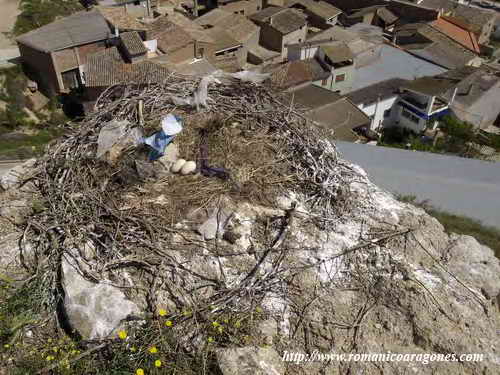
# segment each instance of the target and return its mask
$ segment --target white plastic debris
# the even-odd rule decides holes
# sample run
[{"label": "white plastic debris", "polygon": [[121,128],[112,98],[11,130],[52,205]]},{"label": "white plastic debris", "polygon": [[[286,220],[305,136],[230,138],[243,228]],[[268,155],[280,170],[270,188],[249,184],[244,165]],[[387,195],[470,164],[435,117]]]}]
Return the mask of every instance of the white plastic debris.
[{"label": "white plastic debris", "polygon": [[141,129],[136,127],[132,129],[130,122],[126,120],[120,121],[113,120],[102,127],[102,128],[99,134],[98,141],[97,158],[103,157],[107,152],[112,150],[116,146],[121,149],[129,145],[132,146],[136,146],[143,143],[143,135]]},{"label": "white plastic debris", "polygon": [[169,114],[163,118],[161,123],[163,132],[168,136],[172,136],[177,134],[181,132],[183,128],[181,123],[177,117],[172,114]]}]

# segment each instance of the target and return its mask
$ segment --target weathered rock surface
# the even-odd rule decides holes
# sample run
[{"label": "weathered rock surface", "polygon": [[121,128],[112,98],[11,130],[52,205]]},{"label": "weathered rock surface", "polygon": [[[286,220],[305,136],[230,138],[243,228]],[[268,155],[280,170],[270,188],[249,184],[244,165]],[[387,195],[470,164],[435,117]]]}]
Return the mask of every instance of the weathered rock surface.
[{"label": "weathered rock surface", "polygon": [[4,190],[8,190],[14,188],[19,187],[23,181],[23,180],[27,175],[33,168],[36,162],[36,159],[30,159],[25,162],[11,169],[6,173],[0,177],[0,187]]},{"label": "weathered rock surface", "polygon": [[[500,293],[500,263],[490,249],[468,236],[446,234],[440,223],[422,210],[398,201],[369,182],[361,169],[353,166],[360,174],[359,181],[350,184],[352,206],[345,207],[345,214],[321,228],[312,220],[314,213],[307,210],[299,195],[293,193],[280,199],[273,208],[236,202],[217,220],[217,211],[208,211],[208,215],[194,224],[178,223],[186,232],[173,236],[168,255],[206,280],[218,279],[225,288],[237,286],[261,258],[263,253],[279,234],[282,221],[294,201],[298,203],[279,248],[286,249],[284,264],[290,270],[277,272],[273,267],[281,252],[272,250],[261,265],[255,280],[263,280],[271,274],[274,282],[261,304],[268,316],[253,333],[272,348],[247,347],[218,350],[218,360],[224,374],[404,374],[497,374],[500,361],[499,316],[497,299]],[[146,306],[144,295],[138,294],[129,301],[119,289],[105,283],[96,284],[87,280],[72,267],[71,259],[65,259],[62,264],[65,303],[70,323],[86,338],[104,337],[116,330],[122,319]],[[364,353],[394,353],[423,354],[427,353],[484,354],[482,362],[361,362],[303,363],[281,362],[281,355],[285,351],[359,354]],[[207,283],[187,276],[185,282],[193,283],[191,295],[171,295],[167,289],[161,290],[157,302],[173,310],[176,299],[185,299],[185,304],[217,293],[213,288],[196,288]],[[115,285],[149,287],[139,273],[120,271],[113,273]],[[3,235],[0,247],[16,265],[17,240],[21,233]],[[179,345],[195,345],[187,332],[179,337]],[[89,244],[83,258],[92,263],[94,256]],[[225,223],[225,234],[218,233],[220,222]],[[210,246],[217,246],[217,257],[210,252]],[[156,198],[168,207],[168,199]],[[301,269],[291,278],[287,278],[295,269]]]},{"label": "weathered rock surface", "polygon": [[77,330],[80,335],[85,339],[90,339],[103,338],[109,335],[118,329],[121,321],[130,315],[139,313],[139,309],[136,304],[126,298],[120,289],[104,283],[93,283],[85,279],[76,268],[74,260],[66,257],[62,261],[62,283],[65,295],[65,311],[69,322],[72,328]]},{"label": "weathered rock surface", "polygon": [[273,348],[247,347],[241,348],[231,348],[218,350],[217,357],[219,365],[224,375],[283,375],[285,371],[284,363],[278,353]]},{"label": "weathered rock surface", "polygon": [[22,224],[25,220],[28,215],[33,211],[29,203],[26,199],[18,199],[16,200],[11,200],[6,202],[0,203],[0,215],[9,220],[15,224]]}]

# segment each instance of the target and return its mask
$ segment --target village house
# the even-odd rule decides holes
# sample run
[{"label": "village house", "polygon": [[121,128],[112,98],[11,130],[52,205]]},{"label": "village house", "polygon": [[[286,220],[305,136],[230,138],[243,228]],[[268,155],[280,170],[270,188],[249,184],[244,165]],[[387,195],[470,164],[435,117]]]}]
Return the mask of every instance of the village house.
[{"label": "village house", "polygon": [[[147,34],[149,39],[156,39],[158,42],[158,50],[163,54],[156,59],[159,61],[171,64],[176,64],[191,60],[204,58],[211,64],[220,69],[232,72],[240,70],[246,62],[247,50],[243,47],[243,43],[233,37],[229,30],[218,26],[210,27],[206,29],[201,25],[191,20],[179,13],[175,13],[170,15],[162,17],[158,17],[154,22],[150,24],[150,28]],[[245,31],[242,27],[241,33],[234,33],[244,40]],[[250,24],[250,30],[256,32]]]},{"label": "village house", "polygon": [[303,13],[310,27],[315,27],[321,29],[325,29],[336,24],[342,11],[325,1],[321,0],[276,0],[274,1],[270,1],[269,4],[298,10]]},{"label": "village house", "polygon": [[353,53],[345,42],[339,41],[335,41],[331,39],[323,40],[309,41],[289,46],[288,55],[288,60],[291,61],[316,59],[325,71],[331,72],[330,74],[322,79],[313,82],[314,85],[318,85],[325,89],[341,94],[345,94],[351,90],[351,84],[354,78],[355,70],[355,62]]},{"label": "village house", "polygon": [[344,13],[341,17],[341,21],[344,26],[350,26],[361,23],[378,26],[384,30],[389,32],[393,30],[399,18],[387,8],[387,5],[375,5],[369,7],[358,9]]},{"label": "village house", "polygon": [[258,12],[264,8],[264,0],[215,0],[214,2],[217,8],[233,14],[243,15],[248,17]]},{"label": "village house", "polygon": [[379,132],[382,128],[396,126],[403,127],[416,133],[420,133],[428,129],[435,129],[441,117],[448,114],[453,116],[462,121],[467,122],[479,129],[487,129],[494,124],[500,113],[500,108],[497,104],[500,93],[500,78],[498,72],[489,69],[466,66],[458,69],[448,71],[432,76],[423,76],[414,80],[409,80],[393,78],[351,92],[348,96],[353,103],[372,119],[370,127],[372,131]]},{"label": "village house", "polygon": [[478,66],[482,64],[482,58],[477,55],[477,44],[475,39],[471,39],[467,31],[462,29],[462,33],[456,32],[453,24],[445,20],[438,20],[429,24],[421,23],[407,24],[397,28],[394,33],[393,42],[415,55],[433,62],[442,66],[448,69],[453,69],[468,65],[473,66]]},{"label": "village house", "polygon": [[108,42],[113,35],[113,31],[102,15],[96,10],[79,12],[22,35],[16,39],[19,49],[23,66],[30,77],[37,82],[41,90],[50,96],[58,94],[69,93],[72,89],[76,89],[84,85],[83,69],[88,55],[106,49]]},{"label": "village house", "polygon": [[402,86],[399,102],[396,108],[395,123],[399,126],[411,130],[415,133],[420,133],[427,129],[435,129],[438,123],[438,119],[444,115],[449,114],[449,106],[454,101],[454,94],[449,101],[442,95],[449,87],[448,83],[444,82],[433,77],[421,77]]},{"label": "village house", "polygon": [[251,16],[250,19],[260,27],[260,37],[259,44],[266,48],[280,53],[283,60],[287,57],[287,45],[301,42],[305,40],[307,35],[307,23],[305,17],[296,10],[292,9],[277,7],[269,7]]},{"label": "village house", "polygon": [[444,16],[450,16],[462,22],[475,33],[480,45],[484,45],[488,44],[497,18],[497,13],[492,10],[481,9],[476,7],[470,7],[452,0],[422,0],[418,2],[419,6],[440,10]]},{"label": "village house", "polygon": [[464,68],[449,71],[435,77],[431,77],[428,82],[431,85],[439,87],[437,83],[445,82],[448,86],[443,86],[440,96],[451,102],[450,107],[452,115],[462,121],[468,122],[479,129],[487,129],[494,124],[500,113],[500,107],[497,100],[500,96],[500,75],[497,71],[482,67],[478,68],[472,67],[462,67]]},{"label": "village house", "polygon": [[194,22],[202,27],[206,30],[217,29],[222,29],[242,46],[240,60],[240,66],[242,66],[248,61],[248,52],[258,47],[259,43],[260,27],[256,25],[243,15],[237,14],[233,14],[219,8],[211,11],[196,19]]},{"label": "village house", "polygon": [[351,92],[347,96],[352,102],[370,118],[369,130],[374,133],[379,131],[384,128],[394,126],[397,120],[397,116],[396,105],[399,99],[400,92],[400,88],[409,81],[399,78],[392,78]]}]

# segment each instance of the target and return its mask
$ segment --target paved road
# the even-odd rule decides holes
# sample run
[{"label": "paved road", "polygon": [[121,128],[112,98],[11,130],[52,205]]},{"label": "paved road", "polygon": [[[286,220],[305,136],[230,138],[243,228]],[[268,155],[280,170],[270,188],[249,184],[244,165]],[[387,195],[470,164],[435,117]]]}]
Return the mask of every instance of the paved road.
[{"label": "paved road", "polygon": [[416,196],[418,200],[429,199],[434,206],[453,213],[465,215],[480,220],[485,224],[500,227],[500,163],[493,163],[450,156],[446,156],[429,153],[408,151],[383,147],[343,142],[338,141],[336,146],[345,158],[363,167],[368,173],[375,184],[391,192]]}]

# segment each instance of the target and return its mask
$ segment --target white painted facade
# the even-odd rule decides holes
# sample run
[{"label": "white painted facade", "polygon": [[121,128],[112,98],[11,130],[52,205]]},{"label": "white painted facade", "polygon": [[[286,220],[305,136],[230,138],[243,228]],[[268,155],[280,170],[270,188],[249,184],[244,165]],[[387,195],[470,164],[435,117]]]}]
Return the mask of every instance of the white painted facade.
[{"label": "white painted facade", "polygon": [[396,108],[396,104],[399,99],[399,95],[395,95],[388,98],[381,99],[375,102],[371,103],[359,104],[358,108],[362,110],[365,114],[371,118],[371,123],[370,130],[375,131],[379,131],[383,127],[388,127],[393,126],[396,119],[397,119]]}]

